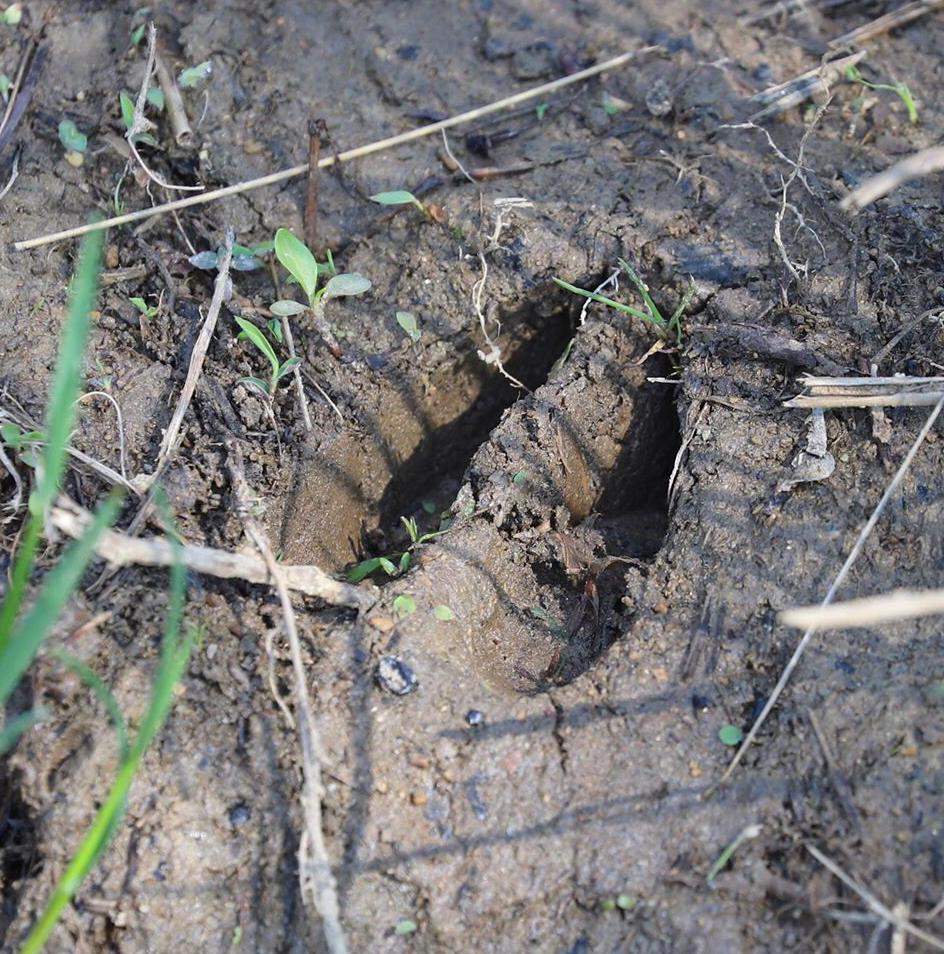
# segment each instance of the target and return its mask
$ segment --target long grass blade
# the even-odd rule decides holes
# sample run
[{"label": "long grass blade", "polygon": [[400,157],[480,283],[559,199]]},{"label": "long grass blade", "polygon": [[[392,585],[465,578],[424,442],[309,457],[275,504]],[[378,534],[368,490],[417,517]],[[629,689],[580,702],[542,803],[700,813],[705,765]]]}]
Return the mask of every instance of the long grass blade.
[{"label": "long grass blade", "polygon": [[94,554],[96,544],[103,531],[115,521],[121,502],[120,492],[115,491],[102,503],[84,535],[69,546],[58,563],[47,575],[34,605],[16,625],[6,646],[0,650],[0,705],[5,701],[34,658],[44,640],[48,635],[65,605],[77,588],[82,575]]},{"label": "long grass blade", "polygon": [[[159,662],[147,708],[134,742],[120,768],[113,786],[71,861],[55,886],[52,896],[21,950],[21,954],[38,954],[46,943],[65,907],[72,899],[84,879],[103,853],[123,816],[128,793],[144,753],[160,729],[173,703],[175,687],[182,677],[198,634],[195,628],[181,634],[185,596],[185,569],[179,557],[171,567],[169,604]],[[171,530],[167,535],[179,543]]]},{"label": "long grass blade", "polygon": [[22,603],[40,539],[44,515],[55,499],[65,467],[68,441],[75,417],[75,402],[82,380],[83,362],[89,327],[89,315],[95,300],[104,232],[90,234],[83,242],[78,267],[71,285],[69,309],[63,329],[46,417],[46,444],[35,490],[30,497],[29,510],[7,596],[0,611],[0,652],[9,644],[15,618]]}]

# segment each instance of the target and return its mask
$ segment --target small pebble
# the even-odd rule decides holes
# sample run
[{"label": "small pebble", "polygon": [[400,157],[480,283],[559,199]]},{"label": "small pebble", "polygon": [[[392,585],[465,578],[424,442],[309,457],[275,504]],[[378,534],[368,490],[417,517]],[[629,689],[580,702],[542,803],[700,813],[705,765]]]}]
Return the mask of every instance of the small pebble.
[{"label": "small pebble", "polygon": [[470,709],[467,713],[465,718],[467,723],[470,727],[476,727],[484,725],[485,721],[485,715],[480,710],[474,709]]},{"label": "small pebble", "polygon": [[411,793],[410,799],[412,804],[417,806],[421,806],[426,804],[428,800],[428,796],[426,792],[421,790],[416,790]]},{"label": "small pebble", "polygon": [[251,808],[241,803],[232,807],[229,812],[229,818],[230,824],[234,827],[238,827],[247,822],[251,816]]},{"label": "small pebble", "polygon": [[406,695],[416,690],[418,686],[418,680],[412,669],[397,656],[384,656],[378,664],[376,676],[379,686],[390,693],[397,695]]},{"label": "small pebble", "polygon": [[105,264],[110,269],[114,269],[118,267],[120,263],[118,246],[112,244],[107,247],[105,254]]},{"label": "small pebble", "polygon": [[263,144],[257,140],[248,140],[243,145],[243,150],[246,155],[256,155],[262,152],[264,148]]}]

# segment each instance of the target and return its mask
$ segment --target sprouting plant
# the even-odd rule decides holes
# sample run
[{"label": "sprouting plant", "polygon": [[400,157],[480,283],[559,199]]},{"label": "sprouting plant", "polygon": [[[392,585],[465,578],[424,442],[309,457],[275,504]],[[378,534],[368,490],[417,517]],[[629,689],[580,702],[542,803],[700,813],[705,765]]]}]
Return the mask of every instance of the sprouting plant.
[{"label": "sprouting plant", "polygon": [[155,317],[159,314],[159,308],[156,306],[149,306],[143,297],[129,297],[129,303],[135,307],[142,316],[147,319]]},{"label": "sprouting plant", "polygon": [[681,345],[683,335],[682,318],[696,291],[694,282],[690,280],[690,284],[670,318],[666,319],[651,297],[648,287],[629,263],[622,259],[618,259],[620,267],[624,270],[643,299],[645,311],[635,307],[619,302],[595,292],[577,287],[558,278],[554,278],[555,283],[566,290],[614,308],[650,324],[659,338],[663,341],[675,346]]},{"label": "sprouting plant", "polygon": [[[306,313],[310,314],[317,329],[333,352],[339,353],[340,349],[335,338],[328,325],[324,312],[325,305],[329,299],[350,296],[359,296],[371,288],[371,281],[359,273],[347,273],[335,274],[319,290],[318,286],[320,274],[328,268],[318,263],[309,248],[288,229],[280,228],[275,235],[274,246],[277,259],[286,268],[305,294],[307,305],[291,299],[282,299],[272,303],[270,309],[273,314],[286,318]],[[333,261],[329,260],[330,269],[333,270]]]},{"label": "sprouting plant", "polygon": [[82,154],[87,148],[88,143],[87,136],[79,131],[74,121],[70,119],[64,119],[59,123],[58,130],[58,135],[61,142],[68,152]]},{"label": "sprouting plant", "polygon": [[426,217],[440,224],[446,222],[446,216],[442,207],[431,203],[424,203],[411,192],[406,190],[395,190],[383,192],[370,196],[371,200],[381,205],[392,206],[412,205],[416,208]]},{"label": "sprouting plant", "polygon": [[0,72],[0,98],[1,96],[5,103],[9,98],[9,94],[12,87],[12,82],[6,73]]},{"label": "sprouting plant", "polygon": [[418,548],[447,532],[450,527],[450,520],[443,519],[438,530],[421,533],[415,517],[400,517],[411,544],[403,551],[364,560],[355,565],[347,574],[348,582],[357,583],[374,573],[381,570],[389,577],[397,577],[408,571],[412,562],[413,555]]},{"label": "sprouting plant", "polygon": [[416,318],[412,313],[404,311],[396,311],[396,317],[397,323],[413,343],[419,342],[422,334],[418,326]]},{"label": "sprouting plant", "polygon": [[0,21],[3,25],[14,26],[18,25],[22,19],[22,3],[14,3],[6,7],[0,15]]},{"label": "sprouting plant", "polygon": [[899,96],[906,109],[910,124],[917,124],[919,120],[917,105],[907,84],[903,83],[886,84],[882,83],[874,83],[865,79],[858,67],[850,64],[846,69],[845,74],[848,81],[860,84],[870,89],[878,91],[889,91]]},{"label": "sprouting plant", "polygon": [[204,61],[192,67],[186,68],[178,75],[177,80],[179,86],[184,89],[192,89],[197,87],[206,81],[211,77],[213,69],[211,61]]},{"label": "sprouting plant", "polygon": [[46,439],[42,431],[24,431],[20,426],[13,422],[7,421],[0,425],[0,442],[12,451],[26,464],[34,469],[38,467],[42,458],[40,451]]},{"label": "sprouting plant", "polygon": [[[264,267],[261,257],[273,250],[273,242],[266,242],[250,247],[234,244],[230,268],[235,271],[250,271]],[[215,271],[218,267],[219,260],[224,248],[221,245],[216,251],[208,250],[197,253],[188,258],[188,262],[195,268],[208,271]]]},{"label": "sprouting plant", "polygon": [[[120,107],[123,123],[127,132],[130,132],[134,126],[135,120],[135,106],[134,102],[129,94],[125,92],[120,92],[119,97]],[[159,144],[155,137],[146,131],[142,131],[135,134],[132,138],[133,143],[140,143],[157,148]]]},{"label": "sprouting plant", "polygon": [[[268,380],[250,376],[242,378],[241,382],[263,396],[271,407],[279,381],[291,372],[300,362],[299,357],[291,357],[284,362],[280,361],[271,343],[261,329],[247,319],[240,317],[234,317],[241,330],[236,340],[249,340],[268,359],[270,366],[270,374]],[[278,321],[273,320],[268,323],[268,331],[279,343],[282,339],[282,331]]]}]

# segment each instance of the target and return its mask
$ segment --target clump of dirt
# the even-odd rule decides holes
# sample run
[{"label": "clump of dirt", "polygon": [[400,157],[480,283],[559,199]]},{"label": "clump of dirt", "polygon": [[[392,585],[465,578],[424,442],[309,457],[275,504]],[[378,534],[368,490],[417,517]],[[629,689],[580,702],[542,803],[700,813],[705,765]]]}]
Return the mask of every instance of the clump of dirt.
[{"label": "clump of dirt", "polygon": [[[661,44],[625,69],[449,134],[449,151],[482,179],[473,183],[441,162],[442,141],[422,140],[321,174],[319,232],[341,269],[369,276],[371,294],[331,305],[328,316],[344,356],[333,356],[303,319],[294,326],[314,428],[306,434],[291,386],[274,400],[279,441],[258,398],[239,382],[261,368],[236,335],[235,314],[263,320],[279,290],[266,269],[236,275],[165,485],[187,541],[235,550],[245,546],[226,473],[225,440],[238,440],[280,557],[340,572],[358,560],[407,548],[401,516],[444,534],[414,549],[409,572],[379,583],[376,606],[364,617],[298,599],[299,622],[323,745],[325,830],[351,950],[506,951],[855,950],[892,943],[890,933],[802,847],[813,843],[882,899],[923,917],[940,899],[942,843],[933,824],[941,787],[941,658],[933,619],[817,636],[765,730],[729,784],[703,798],[730,758],[718,729],[752,724],[798,640],[776,621],[781,607],[819,601],[920,426],[920,410],[826,412],[829,479],[778,491],[809,431],[803,412],[782,408],[801,372],[935,375],[941,366],[940,202],[934,179],[915,182],[854,219],[837,208],[847,189],[904,154],[939,141],[944,118],[937,98],[941,22],[933,15],[874,41],[864,62],[874,80],[906,80],[918,97],[921,123],[912,126],[896,96],[839,83],[822,115],[804,102],[759,129],[738,126],[758,109],[751,95],[817,66],[826,41],[881,11],[846,4],[745,24],[724,4],[465,2],[443,12],[429,3],[248,6],[167,2],[151,8],[172,67],[213,62],[207,93],[187,94],[196,135],[193,149],[170,145],[161,117],[149,161],[177,184],[227,185],[306,160],[309,114],[324,116],[337,150],[511,93],[632,45]],[[52,947],[80,951],[307,951],[320,944],[319,924],[298,893],[299,741],[272,697],[292,680],[279,638],[279,603],[266,587],[192,576],[187,617],[204,632],[165,730],[144,759],[115,842],[66,910]],[[303,180],[111,232],[85,372],[86,387],[114,397],[83,400],[74,445],[128,476],[150,473],[190,358],[214,277],[190,265],[192,253],[217,248],[229,226],[248,247],[289,226],[302,235]],[[145,207],[155,186],[124,173],[118,91],[138,88],[143,58],[130,44],[134,10],[35,2],[0,42],[8,76],[21,39],[35,35],[49,49],[45,73],[18,131],[19,177],[0,204],[0,227],[8,241],[79,223],[95,208]],[[52,712],[5,759],[0,843],[3,949],[17,949],[107,791],[119,754],[97,697],[56,663],[43,659],[6,715],[40,702]],[[166,607],[165,576],[131,567],[91,590],[98,565],[53,638],[97,670],[134,726],[144,710]],[[17,254],[0,246],[0,407],[41,423],[73,255],[68,244]],[[941,440],[930,435],[840,595],[938,586],[943,555]],[[649,325],[562,292],[553,277],[596,288],[621,256],[634,263],[666,314],[693,280],[681,349],[656,350]],[[413,188],[442,208],[443,226],[408,208],[391,215],[366,198],[388,188]],[[472,294],[481,281],[482,306],[502,324],[496,343],[518,389],[488,364]],[[56,130],[66,116],[91,138],[82,167],[66,163]],[[76,466],[63,489],[89,507],[107,491],[98,475]],[[709,885],[706,876],[721,853],[744,830],[755,832]],[[420,336],[412,342],[395,320],[398,309],[415,314]],[[639,304],[626,284],[605,294]],[[803,170],[783,196],[802,144]],[[1,524],[11,551],[18,523]],[[144,318],[132,296],[158,309]]]}]

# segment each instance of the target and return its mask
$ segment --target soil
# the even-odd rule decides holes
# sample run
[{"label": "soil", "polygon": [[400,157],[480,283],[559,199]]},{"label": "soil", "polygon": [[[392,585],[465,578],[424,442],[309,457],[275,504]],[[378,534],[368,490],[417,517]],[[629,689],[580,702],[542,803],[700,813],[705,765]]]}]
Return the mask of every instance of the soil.
[{"label": "soil", "polygon": [[[228,481],[224,440],[238,438],[273,541],[283,559],[340,572],[359,560],[409,547],[401,516],[446,533],[415,549],[408,573],[377,585],[377,605],[367,615],[297,601],[326,775],[325,828],[351,951],[634,952],[890,950],[891,931],[806,851],[814,844],[885,902],[922,915],[940,900],[944,880],[942,658],[935,619],[817,636],[758,740],[727,785],[705,798],[732,756],[718,729],[751,726],[799,638],[776,622],[780,608],[820,601],[925,418],[921,409],[827,411],[825,430],[837,468],[827,479],[779,490],[810,430],[805,412],[783,408],[802,372],[869,374],[871,360],[915,316],[942,304],[940,178],[914,182],[853,219],[837,208],[845,191],[904,155],[942,140],[941,17],[933,14],[874,42],[861,66],[875,82],[907,81],[920,106],[915,126],[894,94],[841,83],[824,114],[808,102],[764,122],[782,156],[747,121],[753,93],[817,66],[827,41],[894,5],[856,2],[745,26],[733,4],[508,1],[153,4],[151,9],[173,67],[212,61],[207,89],[188,94],[196,142],[149,153],[156,170],[175,183],[231,184],[306,160],[308,118],[323,116],[338,151],[415,126],[418,113],[457,113],[646,42],[665,47],[601,78],[448,137],[465,168],[529,166],[473,184],[444,168],[442,140],[428,138],[321,174],[319,229],[339,268],[369,276],[370,294],[329,304],[340,360],[302,320],[295,327],[314,427],[306,434],[291,386],[274,403],[279,437],[243,377],[264,370],[236,335],[232,314],[259,316],[277,295],[268,269],[237,274],[165,485],[187,541],[234,550],[246,547]],[[204,633],[165,729],[145,757],[116,840],[66,910],[49,951],[319,951],[320,925],[298,895],[300,747],[271,694],[264,640],[281,622],[270,588],[192,575],[187,619]],[[18,134],[20,176],[0,204],[1,401],[41,421],[76,249],[69,242],[18,254],[9,243],[110,212],[121,173],[119,91],[138,89],[144,53],[129,46],[136,4],[34,2],[0,37],[3,68],[12,75],[21,42],[40,33],[49,57]],[[128,475],[151,472],[212,290],[212,275],[189,266],[190,249],[216,249],[231,226],[245,246],[269,240],[280,226],[302,233],[303,179],[109,233],[107,265],[86,362],[87,389],[105,391],[120,404]],[[84,684],[43,658],[8,708],[8,716],[41,702],[53,715],[24,736],[2,768],[0,939],[16,951],[109,787],[119,756],[105,713]],[[97,566],[55,635],[100,673],[134,724],[145,704],[167,604],[166,573],[127,568],[96,589]],[[841,592],[844,597],[939,584],[944,563],[942,442],[932,431]],[[591,289],[612,274],[619,256],[634,264],[667,315],[694,282],[681,348],[656,348],[651,326],[558,289],[554,276]],[[879,373],[937,374],[944,360],[940,322],[926,320],[880,360]],[[84,401],[74,444],[112,467],[121,467],[114,409],[103,399]],[[426,183],[446,225],[406,208],[390,216],[366,197]],[[472,298],[488,264],[483,300],[513,386],[489,364]],[[66,164],[56,126],[67,116],[90,136],[82,167]],[[107,490],[92,472],[73,470],[65,489],[89,507]],[[119,192],[127,209],[166,197],[130,174]],[[723,849],[749,825],[760,827],[710,884],[706,876]],[[376,679],[380,663],[416,679],[414,691],[397,696]],[[802,146],[805,174],[790,184],[778,249],[774,233],[784,183]],[[287,693],[292,669],[277,637],[276,684]],[[422,336],[412,343],[396,321],[398,309],[414,313]],[[496,233],[497,199],[529,200],[506,212]],[[135,295],[160,308],[144,319],[128,301]],[[640,304],[624,275],[616,299]],[[3,524],[4,544],[15,546],[17,518]],[[944,934],[940,914],[921,926]]]}]

